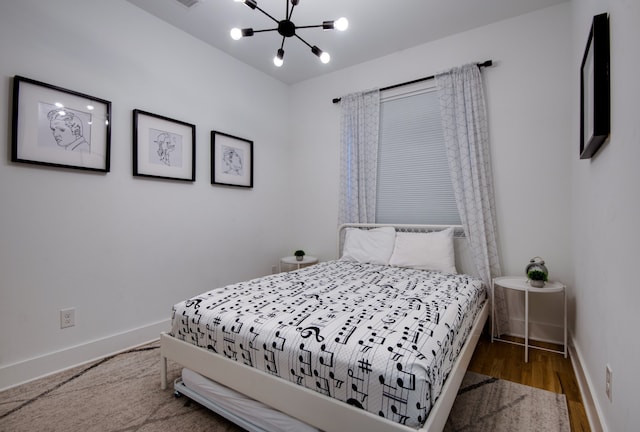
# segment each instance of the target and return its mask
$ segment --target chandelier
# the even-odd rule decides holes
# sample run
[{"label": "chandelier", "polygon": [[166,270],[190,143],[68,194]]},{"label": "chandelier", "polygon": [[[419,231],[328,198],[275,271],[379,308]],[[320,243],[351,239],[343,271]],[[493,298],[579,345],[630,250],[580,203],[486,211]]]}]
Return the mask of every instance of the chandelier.
[{"label": "chandelier", "polygon": [[[320,61],[325,64],[330,61],[330,55],[314,45],[313,46],[307,42],[296,33],[297,29],[316,28],[322,27],[325,30],[335,29],[341,31],[348,29],[348,20],[343,17],[333,21],[326,21],[318,25],[296,26],[291,20],[295,6],[299,4],[299,0],[286,0],[286,11],[284,19],[278,20],[259,7],[256,0],[234,0],[237,2],[242,2],[252,9],[257,9],[276,23],[278,27],[260,30],[255,30],[251,28],[233,28],[230,33],[233,40],[238,40],[244,37],[252,36],[256,33],[276,31],[282,36],[282,42],[273,60],[274,64],[278,67],[282,66],[284,62],[284,44],[286,39],[294,36],[301,41],[311,49],[312,53],[319,57]],[[291,7],[288,6],[290,1]]]}]

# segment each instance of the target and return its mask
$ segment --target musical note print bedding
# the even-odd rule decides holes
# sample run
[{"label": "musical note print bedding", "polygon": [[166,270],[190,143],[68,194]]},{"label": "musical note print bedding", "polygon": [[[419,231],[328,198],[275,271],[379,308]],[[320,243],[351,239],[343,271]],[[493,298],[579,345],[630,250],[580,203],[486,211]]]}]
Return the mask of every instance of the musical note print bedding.
[{"label": "musical note print bedding", "polygon": [[419,427],[425,420],[486,298],[485,286],[471,276],[342,261],[329,261],[292,272],[273,275],[216,289],[177,304],[173,307],[171,335],[237,361],[408,426]]}]

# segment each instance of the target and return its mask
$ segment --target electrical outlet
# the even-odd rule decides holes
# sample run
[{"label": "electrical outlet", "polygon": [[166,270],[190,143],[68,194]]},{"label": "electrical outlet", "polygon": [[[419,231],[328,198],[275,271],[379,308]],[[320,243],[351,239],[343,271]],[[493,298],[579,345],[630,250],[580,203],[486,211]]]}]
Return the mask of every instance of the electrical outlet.
[{"label": "electrical outlet", "polygon": [[606,395],[611,403],[612,401],[612,371],[610,366],[606,364],[605,379],[605,389]]},{"label": "electrical outlet", "polygon": [[70,308],[66,309],[60,310],[60,328],[62,329],[75,326],[75,308]]}]

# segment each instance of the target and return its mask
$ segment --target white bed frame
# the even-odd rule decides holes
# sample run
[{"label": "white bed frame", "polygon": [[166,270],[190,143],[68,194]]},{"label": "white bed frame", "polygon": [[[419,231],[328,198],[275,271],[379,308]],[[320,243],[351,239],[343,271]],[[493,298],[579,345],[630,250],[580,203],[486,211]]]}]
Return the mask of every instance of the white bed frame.
[{"label": "white bed frame", "polygon": [[[407,432],[416,430],[326,396],[278,377],[273,376],[262,371],[229,359],[173,337],[166,333],[161,333],[160,341],[161,369],[161,389],[167,388],[167,360],[171,360],[200,374],[324,431],[383,432]],[[440,394],[420,432],[439,432],[443,430],[463,378],[489,313],[488,300],[483,306],[475,320],[471,331],[446,381]],[[456,251],[456,267],[460,272],[474,275],[477,274],[466,245],[466,239],[460,236],[463,227],[455,226],[457,235],[454,239],[454,247]],[[370,224],[347,224],[339,228],[339,246],[343,230],[350,227],[367,229],[383,226],[394,226],[399,231],[424,232],[436,231],[449,227],[440,225],[392,225]]]}]

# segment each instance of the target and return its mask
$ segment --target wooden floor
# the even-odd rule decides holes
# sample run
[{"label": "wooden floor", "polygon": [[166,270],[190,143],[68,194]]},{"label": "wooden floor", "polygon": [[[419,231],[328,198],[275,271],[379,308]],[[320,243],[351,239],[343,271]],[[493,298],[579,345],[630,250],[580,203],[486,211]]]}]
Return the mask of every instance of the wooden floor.
[{"label": "wooden floor", "polygon": [[[589,425],[570,358],[565,359],[563,355],[535,349],[529,349],[529,363],[524,363],[524,347],[497,341],[491,342],[490,336],[484,334],[479,341],[468,369],[474,372],[566,395],[567,402],[572,432],[579,431],[590,431]],[[557,345],[540,343],[538,345],[559,350]]]}]

